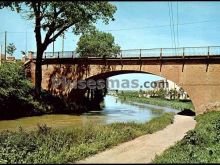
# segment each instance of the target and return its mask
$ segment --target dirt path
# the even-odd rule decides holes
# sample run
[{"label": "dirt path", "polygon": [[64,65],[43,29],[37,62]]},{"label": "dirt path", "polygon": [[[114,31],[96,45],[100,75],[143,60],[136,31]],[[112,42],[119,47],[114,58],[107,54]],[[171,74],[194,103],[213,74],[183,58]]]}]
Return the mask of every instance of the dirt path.
[{"label": "dirt path", "polygon": [[145,135],[128,142],[123,143],[110,149],[100,153],[81,161],[75,163],[150,163],[154,158],[156,154],[160,154],[166,149],[173,145],[179,140],[181,140],[184,136],[186,132],[194,128],[196,123],[196,122],[193,117],[187,116],[176,115],[174,119],[174,123],[170,125],[169,125],[164,129],[159,131],[152,134]]}]

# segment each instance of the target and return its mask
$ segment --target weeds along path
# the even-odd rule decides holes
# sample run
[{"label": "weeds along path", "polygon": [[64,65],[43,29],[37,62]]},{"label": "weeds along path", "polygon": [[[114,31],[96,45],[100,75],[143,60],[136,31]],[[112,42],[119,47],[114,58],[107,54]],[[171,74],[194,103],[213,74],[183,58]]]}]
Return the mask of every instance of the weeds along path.
[{"label": "weeds along path", "polygon": [[110,149],[95,155],[87,158],[87,159],[76,162],[77,164],[86,163],[149,163],[153,160],[155,156],[160,154],[166,149],[173,145],[184,137],[187,131],[194,129],[196,122],[194,119],[194,117],[188,116],[175,115],[174,122],[173,124],[169,125],[164,129],[159,131],[152,134],[148,134],[137,138],[131,141],[123,143]]}]

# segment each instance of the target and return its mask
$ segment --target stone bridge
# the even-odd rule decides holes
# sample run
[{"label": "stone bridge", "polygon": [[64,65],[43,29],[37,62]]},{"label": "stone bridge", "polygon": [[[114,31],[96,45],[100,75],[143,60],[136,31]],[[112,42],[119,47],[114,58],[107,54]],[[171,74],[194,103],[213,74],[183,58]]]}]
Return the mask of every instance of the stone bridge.
[{"label": "stone bridge", "polygon": [[[163,77],[174,82],[183,88],[189,95],[195,108],[196,114],[200,114],[210,110],[220,108],[220,47],[200,47],[198,48],[180,48],[173,50],[171,48],[167,54],[168,49],[157,49],[157,51],[152,49],[145,49],[125,51],[111,58],[91,58],[93,57],[83,58],[77,57],[77,54],[69,52],[65,53],[66,52],[54,52],[52,57],[50,53],[45,53],[45,57],[42,62],[42,76],[43,74],[42,85],[43,88],[50,91],[54,94],[62,95],[69,98],[76,99],[80,99],[80,97],[86,93],[86,90],[77,91],[72,89],[75,80],[85,80],[90,78],[97,79],[105,79],[111,76],[127,73],[148,73]],[[35,60],[34,58],[29,61],[25,65],[30,67],[30,74],[33,84],[35,80],[34,74],[35,72]],[[65,80],[69,82],[68,85],[61,85],[57,88],[54,87],[52,81],[56,79]],[[65,56],[61,58],[62,53]]]}]

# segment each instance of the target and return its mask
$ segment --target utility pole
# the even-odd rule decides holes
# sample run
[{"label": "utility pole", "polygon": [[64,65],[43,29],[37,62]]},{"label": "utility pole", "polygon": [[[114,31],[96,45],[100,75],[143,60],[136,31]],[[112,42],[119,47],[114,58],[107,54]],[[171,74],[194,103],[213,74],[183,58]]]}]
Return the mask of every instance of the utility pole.
[{"label": "utility pole", "polygon": [[0,66],[2,63],[2,48],[3,46],[1,44],[1,53],[0,62]]},{"label": "utility pole", "polygon": [[[54,56],[54,40],[53,42],[53,58]],[[54,34],[53,32],[53,36],[54,38]]]},{"label": "utility pole", "polygon": [[5,31],[5,56],[4,60],[6,60],[6,56],[7,50],[6,52],[7,47],[6,49],[7,45],[7,31]]},{"label": "utility pole", "polygon": [[26,45],[25,43],[26,46],[25,55],[27,55],[27,28],[26,31]]},{"label": "utility pole", "polygon": [[64,35],[63,33],[62,44],[62,58],[64,55]]}]

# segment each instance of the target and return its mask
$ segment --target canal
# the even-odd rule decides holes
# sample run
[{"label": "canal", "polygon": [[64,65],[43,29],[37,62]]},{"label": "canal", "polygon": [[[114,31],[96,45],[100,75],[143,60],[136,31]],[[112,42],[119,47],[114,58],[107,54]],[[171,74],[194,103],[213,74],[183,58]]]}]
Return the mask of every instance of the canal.
[{"label": "canal", "polygon": [[105,97],[103,107],[101,111],[92,111],[88,113],[85,113],[81,115],[66,115],[58,114],[29,117],[20,118],[15,120],[4,120],[0,121],[0,131],[7,130],[17,130],[21,127],[26,130],[32,130],[37,128],[37,124],[45,124],[50,127],[55,128],[61,128],[63,127],[68,128],[87,125],[92,123],[99,124],[108,124],[116,122],[134,122],[141,123],[146,122],[152,119],[161,115],[166,112],[174,112],[176,113],[180,111],[170,108],[152,105],[139,103],[129,102],[124,102],[120,100],[114,96],[107,95]]}]

